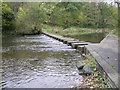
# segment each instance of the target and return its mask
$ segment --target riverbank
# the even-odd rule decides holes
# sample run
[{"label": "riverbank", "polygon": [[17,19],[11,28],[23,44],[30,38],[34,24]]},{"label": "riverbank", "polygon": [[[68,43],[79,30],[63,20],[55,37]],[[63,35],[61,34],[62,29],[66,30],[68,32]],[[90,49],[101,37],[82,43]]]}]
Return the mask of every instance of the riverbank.
[{"label": "riverbank", "polygon": [[69,37],[77,39],[81,41],[83,41],[95,43],[99,43],[102,39],[106,37],[106,35],[113,29],[107,29],[109,28],[104,29],[90,28],[86,28],[74,27],[70,27],[65,29],[61,27],[54,26],[54,27],[46,25],[48,26],[45,26],[43,25],[43,27],[42,31],[46,31],[50,33],[55,33],[53,34],[61,35],[65,37]]},{"label": "riverbank", "polygon": [[42,33],[41,31],[38,31],[34,33],[32,32],[24,32],[14,33],[16,32],[3,33],[0,37],[2,38],[10,36],[18,36],[16,37],[20,36],[33,35],[38,35]]}]

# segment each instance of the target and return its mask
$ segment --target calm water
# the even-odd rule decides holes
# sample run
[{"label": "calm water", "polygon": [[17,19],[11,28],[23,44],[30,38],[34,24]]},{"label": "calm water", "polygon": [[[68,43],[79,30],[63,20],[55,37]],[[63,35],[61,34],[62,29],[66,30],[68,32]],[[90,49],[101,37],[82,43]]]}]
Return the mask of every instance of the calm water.
[{"label": "calm water", "polygon": [[100,43],[105,37],[105,33],[87,33],[89,34],[77,35],[72,36],[72,37],[80,40],[80,41],[84,41],[94,43]]},{"label": "calm water", "polygon": [[0,84],[3,88],[7,87],[8,88],[67,88],[78,85],[83,79],[83,77],[79,75],[78,76],[78,71],[75,65],[76,65],[77,62],[81,60],[81,56],[80,55],[76,50],[71,48],[71,47],[64,44],[63,43],[48,37],[44,35],[39,35],[37,36],[16,37],[9,37],[3,38],[3,48],[1,52],[3,53],[2,56],[3,57],[2,60],[3,66],[2,64],[3,72],[2,76],[3,76],[2,80]]}]

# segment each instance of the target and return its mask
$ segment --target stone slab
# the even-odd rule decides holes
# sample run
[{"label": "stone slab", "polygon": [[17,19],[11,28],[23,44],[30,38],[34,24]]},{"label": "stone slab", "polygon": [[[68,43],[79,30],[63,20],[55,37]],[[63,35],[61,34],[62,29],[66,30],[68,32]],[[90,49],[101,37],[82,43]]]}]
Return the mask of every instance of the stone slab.
[{"label": "stone slab", "polygon": [[89,45],[86,43],[72,43],[72,47],[76,49],[78,49],[76,48],[80,45]]},{"label": "stone slab", "polygon": [[84,54],[85,52],[85,45],[80,46],[80,45],[76,48],[81,52],[79,53]]},{"label": "stone slab", "polygon": [[80,43],[80,41],[78,40],[71,40],[67,42],[68,43],[66,44],[71,46],[73,42],[74,43]]},{"label": "stone slab", "polygon": [[76,40],[74,39],[70,39],[72,38],[68,39],[64,39],[63,42],[63,43],[67,44],[68,41]]}]

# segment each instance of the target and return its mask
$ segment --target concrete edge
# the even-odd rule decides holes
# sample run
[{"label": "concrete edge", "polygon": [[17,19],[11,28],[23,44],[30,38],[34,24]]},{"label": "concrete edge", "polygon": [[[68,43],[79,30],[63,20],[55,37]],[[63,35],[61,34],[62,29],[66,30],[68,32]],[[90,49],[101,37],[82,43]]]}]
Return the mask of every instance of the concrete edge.
[{"label": "concrete edge", "polygon": [[86,54],[90,54],[96,61],[98,65],[99,69],[99,70],[109,85],[114,88],[119,88],[118,81],[118,74],[119,76],[118,72],[111,68],[110,67],[108,63],[96,52],[88,45],[88,46],[83,47],[85,48],[85,50]]}]

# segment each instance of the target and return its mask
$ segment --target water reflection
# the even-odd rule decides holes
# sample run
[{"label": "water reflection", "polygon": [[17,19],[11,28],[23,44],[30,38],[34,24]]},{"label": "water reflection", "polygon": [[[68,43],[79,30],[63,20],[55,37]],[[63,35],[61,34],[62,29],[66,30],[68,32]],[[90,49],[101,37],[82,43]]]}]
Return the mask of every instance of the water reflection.
[{"label": "water reflection", "polygon": [[3,79],[1,83],[1,84],[3,87],[14,88],[12,87],[19,88],[68,88],[75,85],[79,84],[83,79],[81,75],[80,77],[77,72],[76,66],[75,66],[78,60],[81,60],[80,55],[80,54],[76,52],[76,50],[71,48],[71,47],[64,44],[63,43],[43,35],[39,36],[29,36],[21,37],[3,38],[3,51],[2,49],[3,55],[3,61],[2,59],[3,64],[2,69],[3,67]]},{"label": "water reflection", "polygon": [[78,35],[74,35],[71,37],[81,40],[79,41],[84,41],[94,43],[100,43],[105,37],[105,33],[87,33],[89,34]]}]

